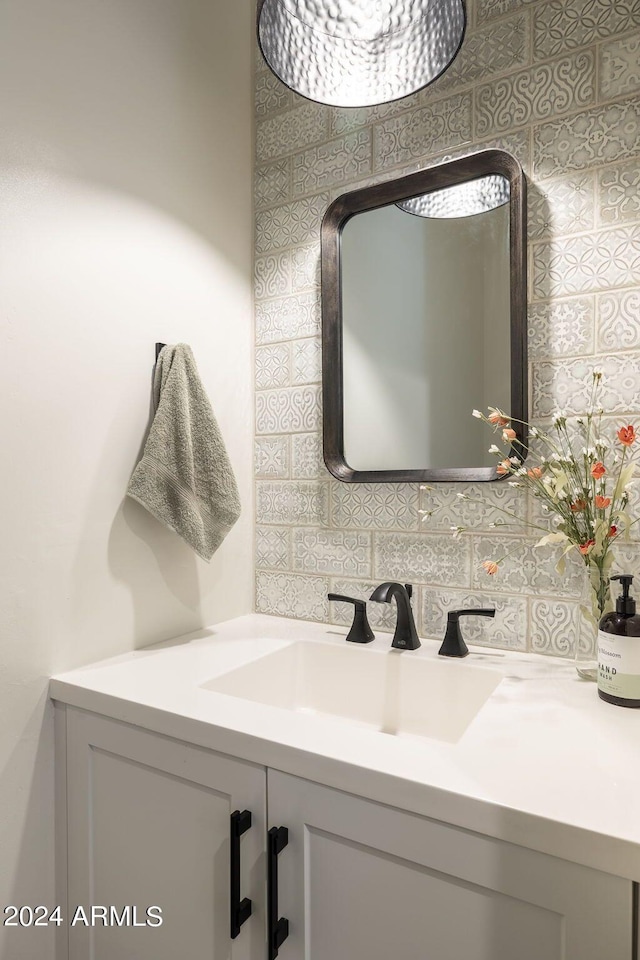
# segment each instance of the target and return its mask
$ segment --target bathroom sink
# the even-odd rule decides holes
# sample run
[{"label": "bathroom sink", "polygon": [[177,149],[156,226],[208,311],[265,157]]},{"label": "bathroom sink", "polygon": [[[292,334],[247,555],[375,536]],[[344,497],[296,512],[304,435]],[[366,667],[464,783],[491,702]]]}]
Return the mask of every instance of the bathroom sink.
[{"label": "bathroom sink", "polygon": [[443,662],[394,650],[381,651],[314,642],[294,642],[287,646],[213,679],[202,685],[207,690],[299,713],[335,718],[395,736],[419,736],[453,743],[458,740],[500,682],[501,676],[490,669],[448,660]]}]

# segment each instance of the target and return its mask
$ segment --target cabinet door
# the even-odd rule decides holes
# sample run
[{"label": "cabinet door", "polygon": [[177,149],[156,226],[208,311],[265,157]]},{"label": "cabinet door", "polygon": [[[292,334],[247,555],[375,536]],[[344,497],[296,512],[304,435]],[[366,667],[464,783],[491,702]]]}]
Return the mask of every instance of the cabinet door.
[{"label": "cabinet door", "polygon": [[549,856],[432,821],[270,770],[268,776],[270,826],[287,826],[289,843],[279,856],[279,914],[289,920],[289,936],[279,949],[278,960],[477,960],[628,960],[632,955],[632,883]]},{"label": "cabinet door", "polygon": [[[94,926],[86,926],[82,918],[69,930],[70,960],[258,960],[263,960],[265,947],[264,874],[265,802],[265,769],[80,711],[67,709],[68,912],[70,922],[78,905],[83,907],[91,923],[91,907],[114,907],[125,926],[106,925],[99,913]],[[252,813],[252,825],[240,839],[241,895],[252,899],[252,914],[233,941],[230,936],[230,814],[246,809]],[[152,905],[162,908],[162,926],[132,926],[147,923],[146,909]],[[107,915],[110,924],[116,917]]]}]

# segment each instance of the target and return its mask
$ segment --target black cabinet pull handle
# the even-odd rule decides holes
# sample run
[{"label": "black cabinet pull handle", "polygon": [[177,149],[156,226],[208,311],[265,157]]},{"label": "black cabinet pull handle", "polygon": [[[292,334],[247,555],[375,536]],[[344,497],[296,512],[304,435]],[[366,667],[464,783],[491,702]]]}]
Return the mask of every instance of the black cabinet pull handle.
[{"label": "black cabinet pull handle", "polygon": [[240,837],[251,827],[252,819],[250,811],[245,810],[242,812],[236,811],[230,815],[230,839],[231,843],[230,856],[230,936],[233,940],[239,935],[241,927],[252,914],[252,901],[248,898],[241,899],[241,872],[240,849]]},{"label": "black cabinet pull handle", "polygon": [[283,917],[278,918],[278,856],[288,844],[288,828],[280,826],[271,828],[268,832],[268,875],[267,879],[268,917],[268,960],[275,960],[278,955],[279,949],[289,935],[289,920]]}]

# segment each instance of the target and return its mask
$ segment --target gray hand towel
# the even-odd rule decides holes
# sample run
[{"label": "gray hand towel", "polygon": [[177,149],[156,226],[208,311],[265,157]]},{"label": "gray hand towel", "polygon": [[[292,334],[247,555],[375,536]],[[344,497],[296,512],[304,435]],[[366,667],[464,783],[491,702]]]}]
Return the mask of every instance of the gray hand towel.
[{"label": "gray hand towel", "polygon": [[213,410],[203,388],[190,347],[184,344],[164,347],[158,358],[153,383],[155,414],[141,459],[134,471],[127,489],[127,495],[137,501],[161,522],[181,536],[203,560],[209,561],[240,515],[240,500],[236,481]]}]

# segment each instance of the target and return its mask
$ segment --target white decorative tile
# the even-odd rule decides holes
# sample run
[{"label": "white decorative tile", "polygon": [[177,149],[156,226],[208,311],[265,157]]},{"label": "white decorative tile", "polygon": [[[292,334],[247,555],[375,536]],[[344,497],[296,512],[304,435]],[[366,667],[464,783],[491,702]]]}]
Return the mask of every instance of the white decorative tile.
[{"label": "white decorative tile", "polygon": [[[449,530],[457,526],[468,527],[474,530],[486,530],[496,523],[508,523],[510,532],[522,532],[524,528],[523,522],[526,517],[526,500],[522,492],[509,486],[507,482],[501,481],[480,484],[436,483],[421,493],[421,508],[432,513],[421,522],[425,533],[435,530]],[[484,424],[478,422],[478,429],[485,432],[487,449],[496,439],[495,434]],[[463,500],[460,495],[470,498]]]},{"label": "white decorative tile", "polygon": [[[367,618],[374,631],[394,632],[396,624],[396,603],[389,603],[367,602]],[[371,580],[358,580],[338,579],[332,578],[330,585],[331,592],[337,594],[367,601],[379,583]],[[354,607],[350,603],[335,601],[331,601],[329,605],[330,611],[330,622],[350,627],[354,616]]]},{"label": "white decorative tile", "polygon": [[[555,569],[559,550],[548,547],[537,548],[534,541],[517,538],[479,536],[474,538],[474,558],[472,568],[472,584],[475,589],[515,593],[528,593],[581,598],[583,588],[583,573],[581,561],[568,556],[565,575],[561,576]],[[499,571],[491,577],[481,566],[485,560],[499,562]]]},{"label": "white decorative tile", "polygon": [[293,158],[293,196],[301,196],[334,186],[352,182],[354,178],[369,174],[372,168],[371,129],[365,129],[309,149]]},{"label": "white decorative tile", "polygon": [[289,569],[291,554],[291,528],[283,527],[258,527],[256,529],[256,568],[261,569],[270,569],[285,570]]},{"label": "white decorative tile", "polygon": [[599,65],[599,91],[601,99],[611,99],[640,91],[640,32],[633,35],[602,44],[599,49],[600,58]]},{"label": "white decorative tile", "polygon": [[[393,173],[394,177],[404,175],[419,169],[436,165],[476,153],[481,150],[494,149],[503,150],[510,153],[518,159],[526,173],[530,167],[530,140],[529,131],[525,129],[489,137],[471,144],[467,143],[458,148],[450,150],[443,154],[429,159],[428,166],[421,162],[416,162],[406,168],[401,168]],[[390,176],[386,174],[380,179],[386,179]]]},{"label": "white decorative tile", "polygon": [[583,232],[593,229],[595,222],[595,174],[591,172],[576,172],[571,176],[529,184],[528,195],[528,236],[531,241],[549,238],[553,236]]},{"label": "white decorative tile", "polygon": [[471,118],[472,110],[471,97],[469,93],[456,95],[385,121],[374,127],[374,162],[376,170],[384,169],[437,153],[470,140],[471,136]]},{"label": "white decorative tile", "polygon": [[545,59],[576,48],[587,45],[640,25],[640,5],[635,0],[565,0],[552,0],[534,7],[534,54],[537,59]]},{"label": "white decorative tile", "polygon": [[276,300],[256,303],[255,312],[256,342],[261,344],[320,334],[320,298],[318,290]]},{"label": "white decorative tile", "polygon": [[290,256],[288,252],[256,258],[254,270],[255,278],[255,295],[257,299],[266,299],[280,296],[291,292],[291,271]]},{"label": "white decorative tile", "polygon": [[258,572],[256,576],[256,612],[266,614],[322,622],[327,622],[329,613],[327,595],[329,591],[329,580],[323,577],[298,576],[290,574]]},{"label": "white decorative tile", "polygon": [[377,122],[406,112],[418,106],[420,102],[417,94],[401,100],[370,107],[358,108],[336,108],[331,110],[331,126],[332,136],[343,136],[363,127],[370,126]]},{"label": "white decorative tile", "polygon": [[600,221],[605,227],[626,222],[640,220],[640,163],[637,159],[625,164],[606,168],[598,172],[598,183],[599,215]]},{"label": "white decorative tile", "polygon": [[453,90],[526,65],[528,57],[529,33],[529,17],[519,13],[501,22],[475,31],[469,29],[461,50],[451,65],[432,87],[427,89],[431,98]]},{"label": "white decorative tile", "polygon": [[593,350],[595,315],[594,296],[584,296],[530,304],[528,314],[529,348],[529,360],[547,359],[552,357],[591,354]]},{"label": "white decorative tile", "polygon": [[470,559],[471,555],[470,538],[464,537],[454,540],[452,536],[381,533],[374,536],[374,575],[380,580],[396,580],[402,582],[418,582],[448,586],[469,586],[470,578]]},{"label": "white decorative tile", "polygon": [[318,433],[313,434],[299,434],[292,436],[292,475],[294,479],[313,479],[329,476],[324,463],[322,452],[322,436]]},{"label": "white decorative tile", "polygon": [[591,51],[585,51],[550,64],[540,64],[511,76],[494,80],[491,84],[477,86],[475,93],[475,131],[477,136],[485,136],[492,132],[506,130],[535,121],[557,116],[582,106],[588,106],[595,101],[595,54]]},{"label": "white decorative tile", "polygon": [[257,348],[255,354],[255,385],[257,389],[272,388],[289,384],[289,364],[290,352],[288,344],[276,344]]},{"label": "white decorative tile", "polygon": [[321,363],[322,359],[321,350],[321,344],[318,338],[302,340],[292,342],[293,358],[293,374],[292,378],[294,384],[302,384],[320,382],[322,375]]},{"label": "white decorative tile", "polygon": [[322,530],[294,529],[293,534],[293,569],[297,572],[357,576],[369,576],[371,571],[371,534],[358,531]]},{"label": "white decorative tile", "polygon": [[537,2],[537,0],[478,0],[477,5],[477,23],[493,20],[519,8]]},{"label": "white decorative tile", "polygon": [[254,443],[254,460],[256,477],[281,478],[287,477],[289,473],[289,448],[290,438],[285,436],[278,437],[261,437],[256,439]]},{"label": "white decorative tile", "polygon": [[527,598],[496,594],[489,589],[479,592],[435,589],[427,587],[423,590],[422,622],[424,635],[442,641],[445,635],[448,611],[478,608],[496,609],[495,618],[466,616],[459,619],[462,633],[466,643],[520,651],[525,651],[527,646]]},{"label": "white decorative tile", "polygon": [[534,168],[535,178],[560,176],[571,170],[579,170],[597,166],[601,164],[629,159],[640,152],[640,100],[632,99],[584,111],[572,117],[538,125],[533,128]]},{"label": "white decorative tile", "polygon": [[270,160],[298,151],[304,147],[321,141],[328,136],[329,108],[315,103],[306,103],[299,107],[259,121],[256,127],[256,153],[259,161]]},{"label": "white decorative tile", "polygon": [[[469,27],[461,53],[439,81],[405,100],[364,109],[342,110],[302,101],[272,76],[259,56],[256,93],[257,159],[255,171],[256,239],[256,444],[256,609],[265,612],[350,625],[354,611],[347,604],[326,603],[327,590],[368,598],[377,583],[388,578],[415,582],[416,621],[440,640],[448,606],[496,604],[496,620],[463,620],[463,633],[469,641],[514,649],[561,655],[572,622],[583,623],[577,608],[585,573],[578,559],[564,580],[557,576],[553,551],[534,551],[532,539],[489,528],[503,519],[497,507],[513,508],[521,524],[525,505],[513,489],[500,484],[440,485],[419,497],[417,484],[344,484],[330,478],[322,459],[320,401],[320,224],[328,203],[341,193],[489,148],[504,149],[518,157],[529,177],[529,230],[532,295],[528,319],[534,418],[547,425],[555,414],[583,414],[593,367],[603,368],[604,434],[613,439],[620,424],[640,422],[640,354],[640,99],[640,4],[632,0],[476,0],[468,5]],[[628,567],[640,577],[640,528],[634,527],[632,542],[616,548],[615,570]],[[486,552],[507,542],[515,554],[493,578],[478,567]],[[367,604],[373,629],[395,629],[395,604]],[[536,500],[528,504],[529,518],[549,523]],[[460,524],[470,531],[455,540],[447,528]],[[418,506],[435,511],[421,524]],[[459,501],[459,489],[481,502]],[[475,96],[478,129],[471,130]],[[640,482],[632,495],[640,504]],[[532,49],[540,62],[530,66]]]},{"label": "white decorative tile", "polygon": [[580,603],[570,603],[553,599],[532,599],[531,604],[531,648],[534,653],[541,653],[557,657],[574,658],[576,650],[576,639],[581,627]]},{"label": "white decorative tile", "polygon": [[255,112],[257,118],[262,118],[274,112],[280,111],[292,105],[293,94],[270,70],[256,77],[255,92]]},{"label": "white decorative tile", "polygon": [[400,530],[418,529],[418,484],[399,484],[345,483],[337,481],[331,483],[332,497],[332,514],[333,524],[338,527],[351,527]]},{"label": "white decorative tile", "polygon": [[533,291],[535,299],[546,299],[637,284],[640,273],[640,233],[634,226],[621,228],[574,237],[554,239],[550,242],[541,242],[534,245],[533,266]]},{"label": "white decorative tile", "polygon": [[258,523],[316,526],[326,526],[328,522],[328,493],[326,483],[321,482],[281,481],[259,481],[256,485],[256,519]]},{"label": "white decorative tile", "polygon": [[290,252],[293,291],[298,292],[312,288],[318,288],[320,284],[320,247],[318,243],[310,246],[300,246]]},{"label": "white decorative tile", "polygon": [[[612,574],[630,574],[635,577],[635,581],[640,581],[640,544],[636,543],[626,543],[623,541],[617,541],[613,548],[613,554],[614,560],[612,568]],[[614,597],[620,594],[620,586],[612,584],[613,594]],[[632,592],[637,596],[636,584],[634,583]]]},{"label": "white decorative tile", "polygon": [[562,361],[561,363],[542,362],[533,365],[533,413],[535,417],[546,418],[560,413],[566,415],[582,415],[588,410],[592,385],[592,372],[596,368],[604,372],[599,396],[602,406],[609,414],[631,412],[640,410],[640,355],[632,353]]},{"label": "white decorative tile", "polygon": [[321,415],[319,386],[304,386],[265,391],[259,391],[256,395],[256,430],[257,434],[308,432],[318,429]]},{"label": "white decorative tile", "polygon": [[616,351],[640,347],[640,286],[627,290],[601,294],[598,298],[598,349],[604,351]]},{"label": "white decorative tile", "polygon": [[307,198],[256,213],[256,248],[258,253],[268,252],[275,249],[309,242],[315,239],[319,240],[321,221],[329,202],[328,195],[322,194],[311,198]]},{"label": "white decorative tile", "polygon": [[256,165],[254,180],[255,187],[254,192],[256,208],[287,202],[290,198],[290,183],[291,179],[290,166],[290,159],[286,158],[270,164]]}]

